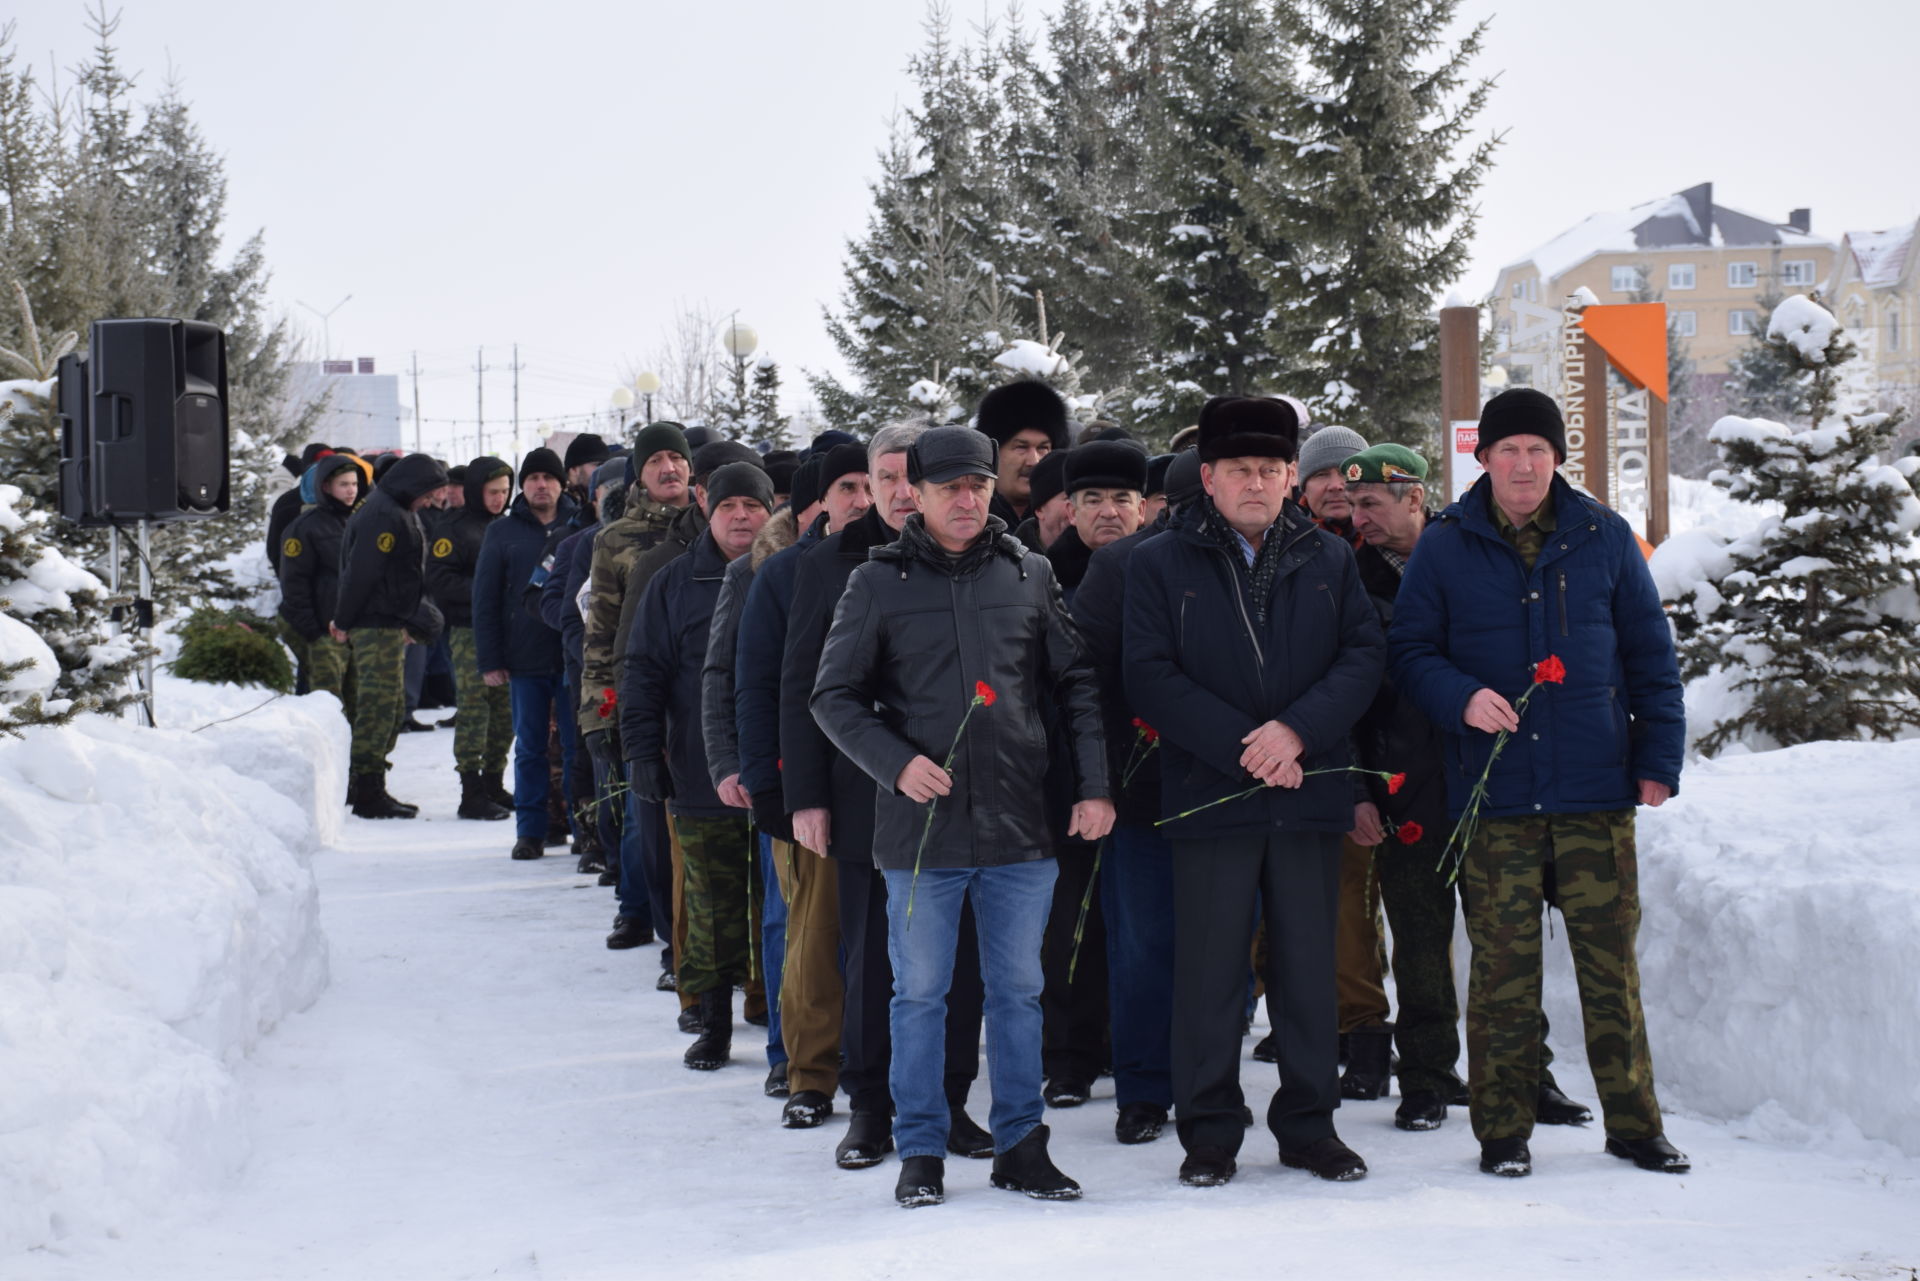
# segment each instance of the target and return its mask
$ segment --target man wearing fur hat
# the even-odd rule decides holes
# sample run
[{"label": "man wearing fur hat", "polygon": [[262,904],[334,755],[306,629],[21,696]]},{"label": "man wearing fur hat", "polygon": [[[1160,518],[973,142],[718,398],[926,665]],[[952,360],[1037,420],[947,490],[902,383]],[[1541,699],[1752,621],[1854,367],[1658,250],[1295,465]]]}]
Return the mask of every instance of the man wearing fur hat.
[{"label": "man wearing fur hat", "polygon": [[989,391],[978,404],[974,425],[998,445],[998,471],[993,497],[993,514],[1002,519],[1012,532],[1034,509],[1030,491],[1033,469],[1050,451],[1067,449],[1071,442],[1071,417],[1065,401],[1043,381],[1022,378]]},{"label": "man wearing fur hat", "polygon": [[1128,563],[1124,663],[1133,708],[1159,733],[1164,831],[1174,843],[1175,988],[1172,1075],[1185,1184],[1214,1187],[1231,1179],[1241,1138],[1240,1051],[1246,968],[1258,901],[1264,900],[1270,941],[1266,978],[1275,1019],[1279,1087],[1266,1112],[1282,1163],[1338,1182],[1363,1177],[1367,1166],[1335,1133],[1332,1114],[1339,1103],[1334,948],[1341,838],[1354,820],[1347,737],[1374,694],[1384,663],[1384,639],[1347,544],[1318,528],[1290,499],[1299,423],[1293,408],[1275,398],[1217,398],[1202,409],[1198,445],[1206,494],[1163,535],[1142,545]]},{"label": "man wearing fur hat", "polygon": [[1481,411],[1477,454],[1487,473],[1425,533],[1400,586],[1391,636],[1394,681],[1449,741],[1446,770],[1449,816],[1461,817],[1483,775],[1487,788],[1459,868],[1473,953],[1467,1020],[1472,1122],[1486,1173],[1526,1176],[1540,1083],[1542,908],[1551,884],[1580,984],[1588,1054],[1605,1119],[1606,1150],[1647,1170],[1680,1173],[1689,1162],[1664,1138],[1638,984],[1635,806],[1660,806],[1677,791],[1686,735],[1683,699],[1670,628],[1631,526],[1556,474],[1566,455],[1565,425],[1554,400],[1524,386],[1494,396]]}]

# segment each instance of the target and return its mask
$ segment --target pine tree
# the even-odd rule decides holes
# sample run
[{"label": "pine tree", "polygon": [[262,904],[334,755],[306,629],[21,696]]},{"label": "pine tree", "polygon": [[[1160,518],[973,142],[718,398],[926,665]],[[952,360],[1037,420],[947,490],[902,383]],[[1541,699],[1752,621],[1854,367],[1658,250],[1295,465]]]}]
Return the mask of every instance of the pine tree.
[{"label": "pine tree", "polygon": [[1192,0],[1153,4],[1132,44],[1131,58],[1157,69],[1157,101],[1142,117],[1141,145],[1149,194],[1138,218],[1137,270],[1146,283],[1149,348],[1128,381],[1137,393],[1130,407],[1148,439],[1161,440],[1191,422],[1211,395],[1294,391],[1285,378],[1291,366],[1265,339],[1278,311],[1270,286],[1274,264],[1291,260],[1293,248],[1250,223],[1241,188],[1227,175],[1232,166],[1257,166],[1268,134],[1280,127],[1282,110],[1292,92],[1291,11],[1287,3],[1228,0],[1204,7]]},{"label": "pine tree", "polygon": [[1729,377],[1724,388],[1728,406],[1736,416],[1784,421],[1808,414],[1810,377],[1776,344],[1769,341],[1767,335],[1773,312],[1783,300],[1780,294],[1771,292],[1758,299],[1759,322],[1740,351],[1730,360]]},{"label": "pine tree", "polygon": [[[1667,327],[1669,468],[1673,474],[1703,477],[1715,455],[1706,438],[1708,425],[1695,421],[1700,406],[1692,391],[1695,364],[1691,356],[1691,343],[1679,331],[1669,308]],[[1665,294],[1653,284],[1654,264],[1642,263],[1637,266],[1639,285],[1630,297],[1634,303],[1663,303]]]},{"label": "pine tree", "polygon": [[771,355],[763,351],[754,363],[747,407],[749,440],[765,444],[768,450],[788,449],[792,444],[789,419],[781,413],[779,405],[781,378],[778,365]]},{"label": "pine tree", "polygon": [[[1438,427],[1439,367],[1435,298],[1464,268],[1475,222],[1473,196],[1489,169],[1498,138],[1483,139],[1456,163],[1455,156],[1491,91],[1491,81],[1468,82],[1468,68],[1480,50],[1486,24],[1480,23],[1449,48],[1446,40],[1458,0],[1307,0],[1299,31],[1305,59],[1303,92],[1278,88],[1280,127],[1257,136],[1258,158],[1230,157],[1229,170],[1251,215],[1232,241],[1279,304],[1266,340],[1276,356],[1298,371],[1298,394],[1322,417],[1349,424],[1369,438],[1431,447]],[[1292,246],[1285,257],[1266,251],[1274,243]]]},{"label": "pine tree", "polygon": [[1683,595],[1679,603],[1696,618],[1682,645],[1683,669],[1692,677],[1720,667],[1734,674],[1733,689],[1749,701],[1740,712],[1716,723],[1698,742],[1709,753],[1750,732],[1781,745],[1828,739],[1891,738],[1920,724],[1920,502],[1911,483],[1920,459],[1883,463],[1901,419],[1899,414],[1843,415],[1832,425],[1844,364],[1857,353],[1832,315],[1805,297],[1789,299],[1773,308],[1766,338],[1786,367],[1805,380],[1809,422],[1799,431],[1766,419],[1722,418],[1710,435],[1728,469],[1715,476],[1740,501],[1779,504],[1782,510],[1722,549],[1723,571]]}]

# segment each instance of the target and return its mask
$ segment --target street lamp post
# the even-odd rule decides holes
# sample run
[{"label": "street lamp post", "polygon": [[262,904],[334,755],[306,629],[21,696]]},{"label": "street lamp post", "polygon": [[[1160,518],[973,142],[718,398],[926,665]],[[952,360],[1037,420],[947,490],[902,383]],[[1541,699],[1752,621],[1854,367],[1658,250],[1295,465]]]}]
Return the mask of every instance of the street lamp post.
[{"label": "street lamp post", "polygon": [[613,434],[618,438],[625,417],[634,406],[636,398],[633,389],[621,385],[614,388],[610,398],[615,420]]},{"label": "street lamp post", "polygon": [[653,418],[651,403],[653,395],[660,390],[662,383],[658,375],[650,371],[644,371],[635,376],[634,389],[644,400],[644,420],[647,425],[652,424]]},{"label": "street lamp post", "polygon": [[752,328],[738,321],[736,316],[721,336],[723,348],[733,357],[736,389],[736,403],[743,420],[746,414],[747,398],[745,371],[745,362],[758,345],[757,334]]},{"label": "street lamp post", "polygon": [[348,294],[332,307],[323,312],[301,300],[297,300],[299,305],[321,318],[323,326],[323,360],[332,360],[330,338],[330,317],[343,307],[353,296]]}]

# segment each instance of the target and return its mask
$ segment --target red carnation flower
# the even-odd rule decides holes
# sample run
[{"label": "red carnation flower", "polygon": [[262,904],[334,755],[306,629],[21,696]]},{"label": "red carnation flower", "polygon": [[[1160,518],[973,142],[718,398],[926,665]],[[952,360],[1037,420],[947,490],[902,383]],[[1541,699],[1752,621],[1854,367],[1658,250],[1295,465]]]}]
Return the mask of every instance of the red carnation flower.
[{"label": "red carnation flower", "polygon": [[597,715],[603,719],[610,718],[613,714],[617,704],[617,689],[606,686],[603,690],[603,698],[597,709]]},{"label": "red carnation flower", "polygon": [[1136,717],[1131,720],[1132,726],[1137,730],[1145,731],[1146,727],[1145,723],[1142,718]]},{"label": "red carnation flower", "polygon": [[783,758],[776,758],[776,771],[783,771]]},{"label": "red carnation flower", "polygon": [[1537,665],[1533,676],[1534,684],[1563,684],[1567,672],[1563,663],[1557,656],[1550,656]]},{"label": "red carnation flower", "polygon": [[1424,834],[1424,829],[1417,821],[1409,821],[1399,826],[1397,833],[1397,839],[1401,844],[1410,846],[1420,841]]},{"label": "red carnation flower", "polygon": [[975,697],[983,706],[992,706],[997,698],[995,691],[983,681],[977,681],[975,688]]},{"label": "red carnation flower", "polygon": [[1158,741],[1159,735],[1157,731],[1148,726],[1142,724],[1140,728],[1141,735],[1145,743],[1150,745]]},{"label": "red carnation flower", "polygon": [[1399,793],[1405,784],[1408,776],[1404,773],[1395,773],[1390,776],[1387,786],[1390,795]]}]

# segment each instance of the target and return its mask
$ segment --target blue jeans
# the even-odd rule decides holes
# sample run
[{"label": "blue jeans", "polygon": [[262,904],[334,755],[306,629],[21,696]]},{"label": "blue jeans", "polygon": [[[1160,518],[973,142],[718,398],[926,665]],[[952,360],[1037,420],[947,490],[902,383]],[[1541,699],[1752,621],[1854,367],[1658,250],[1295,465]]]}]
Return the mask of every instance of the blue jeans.
[{"label": "blue jeans", "polygon": [[543,675],[512,674],[509,680],[511,712],[515,737],[514,768],[514,800],[517,838],[544,839],[547,833],[547,802],[549,790],[548,737],[557,711],[564,770],[574,769],[575,738],[572,709],[565,706],[563,675],[557,672]]},{"label": "blue jeans", "polygon": [[[653,920],[650,890],[642,858],[643,842],[641,804],[629,789],[623,794],[624,821],[619,828],[617,845],[613,847],[618,861],[617,914],[620,918]],[[625,787],[625,778],[609,780],[607,787]],[[661,939],[664,943],[670,934]]]},{"label": "blue jeans", "polygon": [[888,947],[894,975],[894,994],[890,1008],[892,1056],[888,1082],[896,1109],[895,1135],[900,1157],[944,1156],[951,1116],[945,1089],[946,998],[951,984],[962,906],[970,898],[978,931],[991,1102],[990,1124],[996,1153],[1004,1153],[1023,1139],[1042,1119],[1042,945],[1058,868],[1053,859],[1044,859],[1004,866],[962,869],[922,869],[916,890],[912,869],[882,871],[887,885]]},{"label": "blue jeans", "polygon": [[1173,1102],[1170,1065],[1174,942],[1172,844],[1151,827],[1118,824],[1112,831],[1102,865],[1100,890],[1107,928],[1112,1058],[1116,1105],[1148,1104],[1171,1108]]},{"label": "blue jeans", "polygon": [[782,1036],[780,997],[785,956],[788,912],[778,877],[771,837],[763,832],[757,833],[763,882],[760,960],[768,1010],[767,1055],[770,1068],[788,1060]]}]

